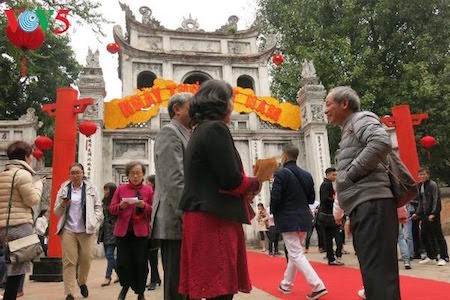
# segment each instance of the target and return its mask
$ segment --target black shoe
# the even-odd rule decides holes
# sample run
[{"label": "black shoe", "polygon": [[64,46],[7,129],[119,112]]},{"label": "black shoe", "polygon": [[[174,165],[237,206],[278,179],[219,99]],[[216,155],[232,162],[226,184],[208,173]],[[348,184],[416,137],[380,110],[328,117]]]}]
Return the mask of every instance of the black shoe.
[{"label": "black shoe", "polygon": [[137,298],[137,300],[145,300],[144,293],[140,293]]},{"label": "black shoe", "polygon": [[86,284],[83,284],[79,286],[80,288],[80,292],[83,297],[86,298],[89,296],[89,292],[87,287]]},{"label": "black shoe", "polygon": [[322,296],[327,294],[329,292],[325,289],[322,289],[322,290],[314,292],[311,293],[306,296],[307,299],[312,300],[318,299]]},{"label": "black shoe", "polygon": [[344,263],[340,261],[336,260],[333,261],[329,262],[328,261],[328,265],[336,266],[340,266],[344,265]]},{"label": "black shoe", "polygon": [[147,285],[148,289],[149,290],[155,290],[157,285],[161,286],[161,280],[159,280],[155,282],[150,282],[148,286]]},{"label": "black shoe", "polygon": [[66,300],[74,300],[74,297],[70,294],[68,294],[65,299]]},{"label": "black shoe", "polygon": [[128,292],[129,288],[130,287],[122,287],[121,291],[118,297],[118,300],[125,300],[127,292]]}]

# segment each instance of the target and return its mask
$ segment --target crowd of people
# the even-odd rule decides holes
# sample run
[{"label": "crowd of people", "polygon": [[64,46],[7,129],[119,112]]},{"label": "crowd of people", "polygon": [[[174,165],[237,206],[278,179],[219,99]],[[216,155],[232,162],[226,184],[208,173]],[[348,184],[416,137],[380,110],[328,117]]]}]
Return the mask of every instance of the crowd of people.
[{"label": "crowd of people", "polygon": [[[153,290],[163,283],[164,300],[191,299],[231,300],[238,292],[250,293],[252,287],[248,270],[243,224],[250,224],[255,217],[261,250],[272,256],[280,255],[278,245],[281,238],[284,242],[287,266],[278,288],[284,294],[292,293],[295,276],[299,270],[312,290],[305,297],[311,300],[318,299],[330,292],[307,258],[312,230],[317,229],[320,252],[325,252],[328,266],[343,266],[344,223],[348,220],[363,281],[363,288],[357,294],[366,300],[400,299],[397,243],[406,269],[411,269],[411,259],[420,259],[420,265],[435,261],[438,266],[445,266],[449,259],[440,219],[441,203],[439,186],[431,178],[427,168],[419,169],[418,198],[398,210],[383,163],[392,149],[391,140],[375,114],[361,110],[358,94],[349,87],[338,87],[331,90],[326,98],[324,110],[329,122],[343,128],[336,168],[327,168],[319,193],[319,206],[311,209],[316,200],[312,175],[297,165],[299,148],[292,144],[284,145],[281,155],[281,167],[274,173],[269,206],[258,202],[256,214],[252,208],[253,199],[261,190],[262,182],[256,177],[247,175],[229,129],[233,107],[233,90],[229,84],[220,80],[209,80],[201,85],[196,94],[182,93],[174,95],[167,104],[171,121],[158,132],[154,146],[155,175],[146,176],[146,166],[140,161],[129,162],[124,169],[129,181],[118,186],[112,182],[104,184],[103,198],[85,176],[83,164],[73,163],[68,170],[69,179],[59,187],[53,211],[59,218],[56,234],[61,237],[64,295],[66,300],[73,300],[78,292],[85,298],[89,296],[88,279],[95,239],[103,245],[106,261],[105,277],[101,287],[120,282],[119,300],[125,299],[131,287],[139,300],[145,299],[144,289]],[[20,141],[10,144],[7,150],[8,161],[5,171],[0,173],[0,233],[3,247],[6,237],[11,241],[36,232],[46,256],[49,212],[42,209],[35,221],[32,208],[39,204],[45,179],[33,180],[34,171],[31,167],[31,145]],[[5,262],[0,259],[0,275],[6,276],[3,299],[15,299],[22,294],[24,277],[31,262]],[[158,255],[160,249],[163,272],[163,281],[158,272]]]}]

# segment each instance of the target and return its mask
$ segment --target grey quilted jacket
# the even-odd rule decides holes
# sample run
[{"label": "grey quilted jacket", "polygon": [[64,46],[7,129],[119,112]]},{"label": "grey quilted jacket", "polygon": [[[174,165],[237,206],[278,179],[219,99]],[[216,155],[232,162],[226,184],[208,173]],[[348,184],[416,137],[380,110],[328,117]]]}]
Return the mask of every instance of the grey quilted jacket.
[{"label": "grey quilted jacket", "polygon": [[363,202],[378,199],[392,199],[393,197],[390,187],[390,182],[386,169],[382,163],[385,163],[387,154],[391,151],[391,142],[390,137],[381,124],[378,117],[373,113],[365,111],[355,113],[349,117],[342,128],[342,136],[339,144],[340,150],[338,157],[337,170],[338,174],[336,182],[337,198],[342,209],[348,214],[357,206]]}]

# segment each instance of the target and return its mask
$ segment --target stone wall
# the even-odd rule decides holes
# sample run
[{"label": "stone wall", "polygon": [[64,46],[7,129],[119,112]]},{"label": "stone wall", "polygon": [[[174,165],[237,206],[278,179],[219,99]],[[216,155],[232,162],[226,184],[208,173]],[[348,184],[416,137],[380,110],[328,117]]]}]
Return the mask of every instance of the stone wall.
[{"label": "stone wall", "polygon": [[450,187],[445,187],[447,188],[441,188],[441,199],[442,203],[441,220],[442,226],[444,233],[444,235],[450,235]]}]

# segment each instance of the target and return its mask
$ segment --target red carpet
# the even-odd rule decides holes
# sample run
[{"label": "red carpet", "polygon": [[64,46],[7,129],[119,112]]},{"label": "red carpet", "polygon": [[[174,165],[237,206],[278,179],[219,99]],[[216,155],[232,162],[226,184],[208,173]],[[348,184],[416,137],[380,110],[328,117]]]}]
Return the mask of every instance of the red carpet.
[{"label": "red carpet", "polygon": [[[265,254],[247,251],[250,276],[253,286],[281,299],[305,299],[306,294],[310,293],[310,287],[308,286],[301,273],[298,273],[293,290],[293,294],[285,295],[278,290],[278,286],[283,277],[284,272],[286,265],[286,261],[284,257],[270,257]],[[355,294],[362,286],[362,282],[359,270],[346,267],[342,267],[328,266],[327,264],[311,262],[314,268],[324,282],[329,292],[328,295],[322,297],[321,300],[354,300],[361,299]],[[450,284],[448,283],[405,276],[401,276],[400,280],[402,300],[439,300],[450,299]]]}]

